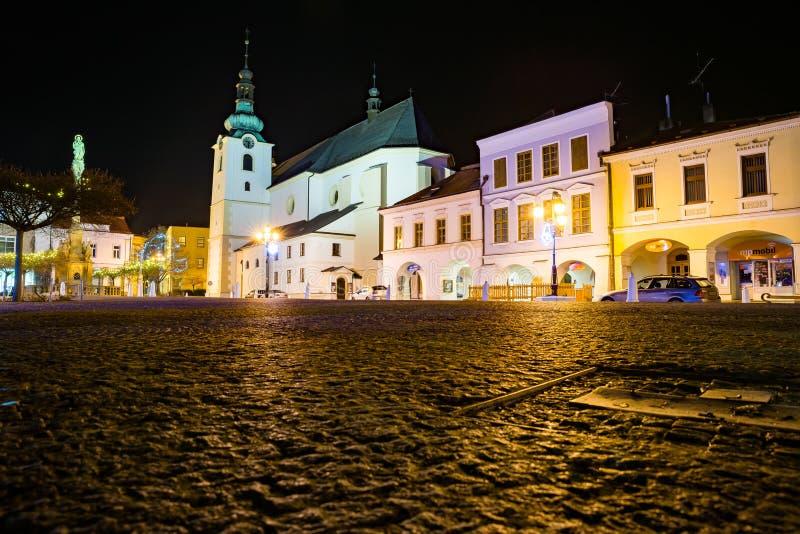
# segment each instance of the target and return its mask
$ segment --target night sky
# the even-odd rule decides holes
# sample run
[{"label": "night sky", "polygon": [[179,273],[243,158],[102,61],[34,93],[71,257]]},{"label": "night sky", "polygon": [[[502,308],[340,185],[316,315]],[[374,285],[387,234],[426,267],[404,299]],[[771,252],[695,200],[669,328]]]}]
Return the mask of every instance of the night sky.
[{"label": "night sky", "polygon": [[[77,132],[85,136],[87,168],[105,169],[122,180],[139,211],[128,220],[136,234],[158,224],[208,226],[213,144],[234,107],[235,87],[243,61],[245,27],[251,29],[249,66],[254,73],[256,112],[267,124],[261,134],[273,144],[278,163],[364,118],[374,60],[384,109],[413,94],[445,150],[454,155],[456,167],[478,162],[477,140],[524,124],[553,109],[557,114],[602,100],[613,92],[620,136],[630,138],[654,131],[666,112],[665,95],[670,93],[673,120],[689,123],[699,119],[703,90],[710,91],[718,121],[800,110],[800,82],[796,73],[798,46],[794,21],[780,13],[703,10],[700,3],[648,8],[662,10],[661,14],[637,14],[618,7],[565,3],[563,12],[542,10],[541,3],[471,2],[314,2],[306,0],[277,8],[273,3],[221,3],[200,13],[168,16],[156,10],[108,9],[104,14],[75,3],[71,11],[53,12],[40,5],[5,22],[0,38],[3,47],[2,116],[0,160],[36,171],[65,171],[72,163],[72,139]],[[699,85],[688,84],[711,59]]]}]

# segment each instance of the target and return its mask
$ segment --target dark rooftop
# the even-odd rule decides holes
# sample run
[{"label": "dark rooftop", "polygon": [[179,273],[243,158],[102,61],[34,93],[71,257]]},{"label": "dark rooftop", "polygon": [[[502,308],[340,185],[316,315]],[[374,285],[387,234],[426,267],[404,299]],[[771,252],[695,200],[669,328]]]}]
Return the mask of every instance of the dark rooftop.
[{"label": "dark rooftop", "polygon": [[461,169],[450,176],[408,197],[397,202],[393,206],[417,203],[435,198],[439,198],[449,196],[480,189],[480,167],[477,163],[462,167]]},{"label": "dark rooftop", "polygon": [[366,119],[320,142],[306,150],[285,160],[273,169],[273,184],[277,184],[305,171],[319,173],[348,162],[383,147],[421,147],[438,150],[440,146],[434,135],[430,126],[412,96],[380,112],[371,121]]}]

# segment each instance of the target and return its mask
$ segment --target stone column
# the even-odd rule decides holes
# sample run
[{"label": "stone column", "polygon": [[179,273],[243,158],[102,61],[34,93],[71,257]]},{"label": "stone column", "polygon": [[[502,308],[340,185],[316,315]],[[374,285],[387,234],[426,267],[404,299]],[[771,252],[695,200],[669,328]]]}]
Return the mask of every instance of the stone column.
[{"label": "stone column", "polygon": [[708,254],[706,249],[693,249],[688,251],[690,263],[690,274],[695,276],[704,277],[709,277],[708,268]]}]

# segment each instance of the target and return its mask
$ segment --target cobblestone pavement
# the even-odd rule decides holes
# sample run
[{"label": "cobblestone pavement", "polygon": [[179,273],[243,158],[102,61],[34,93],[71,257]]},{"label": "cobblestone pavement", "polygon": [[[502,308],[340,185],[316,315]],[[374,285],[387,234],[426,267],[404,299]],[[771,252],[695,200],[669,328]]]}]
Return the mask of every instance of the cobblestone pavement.
[{"label": "cobblestone pavement", "polygon": [[[770,389],[781,403],[800,404],[800,305],[726,304],[419,302],[268,300],[252,301],[194,298],[160,298],[0,305],[0,530],[4,532],[487,532],[800,532],[800,433],[707,420],[673,419],[573,405],[568,401],[601,385],[694,395],[709,383]],[[511,405],[465,414],[459,408],[593,366],[597,372],[561,383]]]}]

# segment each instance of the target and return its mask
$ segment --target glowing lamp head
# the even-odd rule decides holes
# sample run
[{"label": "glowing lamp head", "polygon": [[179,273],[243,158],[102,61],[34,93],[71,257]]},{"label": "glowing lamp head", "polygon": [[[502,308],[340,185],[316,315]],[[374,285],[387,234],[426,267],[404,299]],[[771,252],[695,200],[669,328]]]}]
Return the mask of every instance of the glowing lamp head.
[{"label": "glowing lamp head", "polygon": [[537,204],[534,208],[534,216],[537,218],[542,218],[544,214],[544,210],[542,206]]},{"label": "glowing lamp head", "polygon": [[278,247],[277,243],[273,242],[270,242],[267,246],[267,250],[270,255],[274,255],[277,251]]},{"label": "glowing lamp head", "polygon": [[[567,221],[567,217],[563,214],[563,210],[562,209],[562,214],[558,214],[556,217],[556,221],[557,225],[562,227],[566,225]],[[562,206],[563,208],[563,203]]]}]

